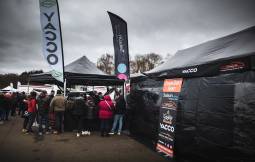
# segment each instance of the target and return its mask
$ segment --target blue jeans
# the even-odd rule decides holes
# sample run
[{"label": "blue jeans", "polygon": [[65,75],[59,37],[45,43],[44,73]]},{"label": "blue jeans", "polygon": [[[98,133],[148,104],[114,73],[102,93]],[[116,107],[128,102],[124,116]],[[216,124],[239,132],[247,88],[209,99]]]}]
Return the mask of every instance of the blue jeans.
[{"label": "blue jeans", "polygon": [[49,131],[49,121],[48,114],[38,114],[39,126],[39,132],[43,132],[43,127],[42,129],[43,120],[45,123],[45,127],[46,131]]},{"label": "blue jeans", "polygon": [[123,123],[123,116],[125,115],[121,114],[116,114],[114,115],[114,119],[113,126],[111,132],[115,132],[117,126],[118,124],[118,132],[120,133],[122,129]]}]

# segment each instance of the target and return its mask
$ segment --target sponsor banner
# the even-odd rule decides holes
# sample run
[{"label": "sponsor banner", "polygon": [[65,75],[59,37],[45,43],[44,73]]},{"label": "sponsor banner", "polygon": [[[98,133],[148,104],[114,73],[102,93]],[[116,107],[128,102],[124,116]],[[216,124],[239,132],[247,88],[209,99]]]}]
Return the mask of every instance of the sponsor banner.
[{"label": "sponsor banner", "polygon": [[40,5],[40,15],[41,25],[43,40],[43,53],[44,57],[51,69],[50,74],[56,79],[61,82],[64,82],[63,75],[64,70],[63,63],[63,54],[62,45],[61,30],[60,26],[59,13],[57,0],[41,0],[39,1]]},{"label": "sponsor banner", "polygon": [[110,12],[108,12],[111,21],[113,33],[113,40],[115,55],[115,74],[117,77],[118,78],[122,80],[127,80],[130,78],[129,61],[128,41],[127,24],[123,19],[116,15]]},{"label": "sponsor banner", "polygon": [[245,62],[241,61],[233,61],[227,64],[222,65],[220,68],[220,72],[228,72],[233,71],[242,70],[246,68],[246,66]]},{"label": "sponsor banner", "polygon": [[164,82],[163,88],[163,92],[180,92],[182,83],[182,78],[178,78],[174,79],[166,79]]},{"label": "sponsor banner", "polygon": [[156,149],[159,150],[157,151],[165,154],[170,157],[173,157],[173,150],[165,147],[165,146],[158,143],[157,144]]},{"label": "sponsor banner", "polygon": [[171,158],[173,158],[174,154],[174,149],[173,151],[174,145],[174,136],[175,132],[176,118],[178,105],[179,93],[181,90],[183,79],[181,78],[177,78],[175,79],[166,79],[164,82],[163,92],[162,97],[162,101],[159,115],[159,129],[158,140],[156,150],[161,153]]},{"label": "sponsor banner", "polygon": [[176,110],[177,106],[178,99],[177,101],[176,98],[164,97],[163,96],[162,101],[161,107],[164,108],[169,109]]},{"label": "sponsor banner", "polygon": [[220,74],[233,73],[246,71],[252,69],[252,57],[244,57],[246,58],[241,58],[237,59],[229,60],[221,62],[218,66],[218,70]]}]

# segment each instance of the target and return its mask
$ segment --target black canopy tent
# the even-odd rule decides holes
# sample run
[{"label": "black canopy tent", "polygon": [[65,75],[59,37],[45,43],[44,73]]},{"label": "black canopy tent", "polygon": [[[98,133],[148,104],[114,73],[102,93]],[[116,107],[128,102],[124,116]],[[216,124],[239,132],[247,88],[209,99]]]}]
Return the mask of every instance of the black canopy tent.
[{"label": "black canopy tent", "polygon": [[131,131],[133,133],[148,137],[156,142],[157,140],[159,110],[161,105],[163,80],[167,79],[180,77],[184,79],[178,102],[175,135],[175,156],[177,161],[196,161],[200,160],[209,161],[254,161],[255,159],[255,94],[255,27],[252,27],[245,30],[183,50],[179,51],[171,58],[161,65],[145,73],[147,79],[135,77],[134,83],[131,78],[132,87],[130,98],[132,112]]},{"label": "black canopy tent", "polygon": [[[67,87],[70,87],[72,85],[79,85],[98,86],[107,86],[124,85],[124,81],[120,80],[115,76],[106,74],[97,68],[95,64],[88,60],[87,56],[82,56],[82,57],[71,63],[65,66],[65,77],[67,81]],[[60,82],[53,78],[50,73],[46,72],[47,73],[36,74],[30,75],[30,82],[32,83],[49,84],[54,84],[59,86],[60,88],[64,84]],[[75,129],[76,129],[77,123],[72,114],[72,110],[67,108],[65,112],[65,118],[64,122],[65,126],[65,131],[71,131]],[[98,129],[98,122],[99,122],[96,118],[92,124],[93,129]]]},{"label": "black canopy tent", "polygon": [[233,34],[201,44],[190,48],[178,51],[174,56],[161,65],[145,73],[146,74],[152,77],[169,77],[189,77],[210,76],[219,75],[217,74],[238,71],[245,71],[255,68],[255,27],[252,27]]},{"label": "black canopy tent", "polygon": [[[83,85],[94,85],[92,86],[101,85],[107,86],[110,85],[123,85],[123,81],[116,78],[116,76],[106,74],[97,68],[95,64],[88,60],[87,56],[82,56],[82,57],[71,63],[65,66],[65,77],[67,80],[67,86],[76,84]],[[45,72],[47,73],[36,74],[30,75],[30,82],[34,83],[51,84],[55,84],[61,86],[64,84],[60,82],[53,78],[49,72]]]}]

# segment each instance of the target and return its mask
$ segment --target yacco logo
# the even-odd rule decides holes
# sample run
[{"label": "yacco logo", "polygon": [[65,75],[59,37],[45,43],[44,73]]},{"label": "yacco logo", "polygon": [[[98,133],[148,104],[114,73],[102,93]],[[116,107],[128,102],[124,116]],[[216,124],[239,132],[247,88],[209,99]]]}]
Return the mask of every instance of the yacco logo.
[{"label": "yacco logo", "polygon": [[58,48],[56,41],[57,37],[56,30],[57,30],[55,26],[53,25],[52,21],[53,15],[54,17],[55,12],[50,12],[52,13],[43,13],[48,22],[43,28],[46,41],[46,51],[49,53],[47,57],[47,62],[51,65],[55,65],[57,64],[59,59],[57,55],[55,53],[57,52]]},{"label": "yacco logo", "polygon": [[44,7],[49,8],[55,5],[56,5],[56,0],[40,0],[40,5]]},{"label": "yacco logo", "polygon": [[192,68],[184,70],[181,72],[185,74],[188,73],[195,73],[199,70],[196,68]]},{"label": "yacco logo", "polygon": [[175,131],[173,126],[166,124],[160,123],[160,128],[164,130],[169,131],[173,133]]}]

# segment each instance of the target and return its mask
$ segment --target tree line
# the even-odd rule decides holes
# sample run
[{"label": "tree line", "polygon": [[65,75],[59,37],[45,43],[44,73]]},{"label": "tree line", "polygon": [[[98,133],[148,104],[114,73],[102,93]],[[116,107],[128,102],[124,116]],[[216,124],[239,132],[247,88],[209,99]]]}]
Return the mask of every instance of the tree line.
[{"label": "tree line", "polygon": [[28,71],[22,72],[19,76],[19,74],[10,73],[6,74],[0,74],[0,89],[2,89],[10,85],[10,83],[13,83],[13,87],[16,88],[17,88],[17,82],[20,82],[22,84],[26,84],[28,83],[29,75],[32,74],[36,74],[43,73],[43,71],[41,70],[32,70],[34,71],[30,71],[26,72]]},{"label": "tree line", "polygon": [[[150,70],[163,63],[163,57],[159,54],[153,53],[149,53],[147,54],[138,54],[132,59],[133,58],[129,58],[130,62],[130,72],[131,74],[134,73],[144,72]],[[114,74],[114,66],[113,55],[107,53],[102,55],[101,56],[97,61],[97,67],[101,70],[108,74]],[[168,54],[167,57],[171,56],[172,55]]]}]

